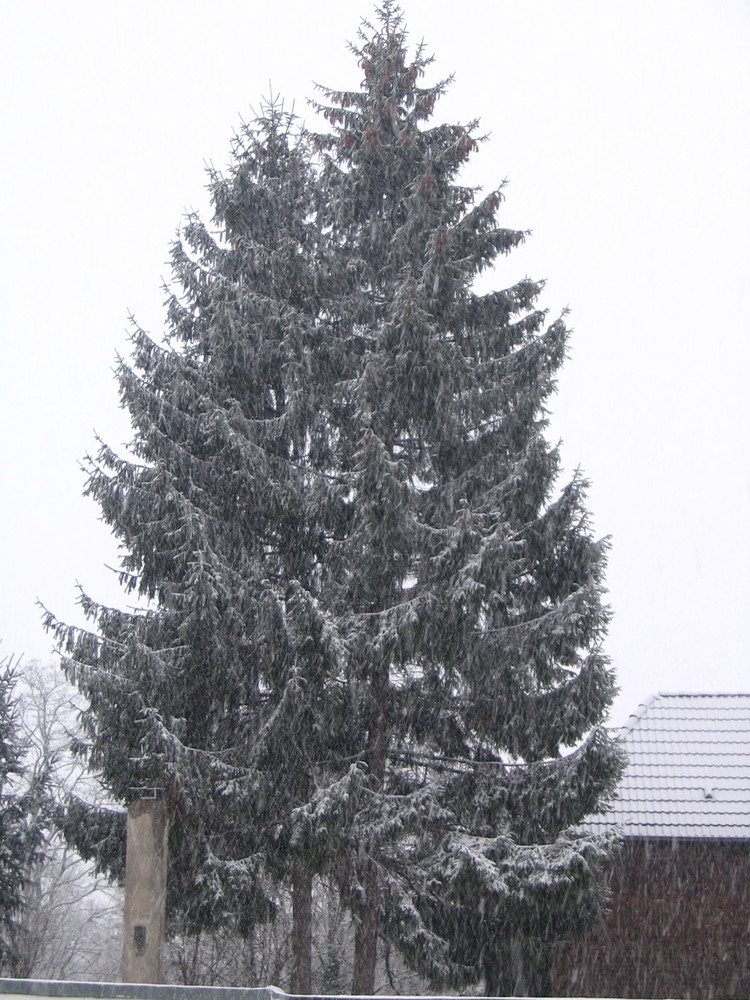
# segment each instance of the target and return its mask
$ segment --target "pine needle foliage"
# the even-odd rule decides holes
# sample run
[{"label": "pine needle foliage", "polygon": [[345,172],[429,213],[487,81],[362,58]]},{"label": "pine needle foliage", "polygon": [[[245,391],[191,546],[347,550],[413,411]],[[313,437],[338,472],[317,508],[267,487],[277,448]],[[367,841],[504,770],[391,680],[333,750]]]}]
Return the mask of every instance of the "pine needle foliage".
[{"label": "pine needle foliage", "polygon": [[387,935],[433,985],[483,984],[489,994],[546,989],[556,944],[598,919],[604,905],[598,876],[614,844],[567,832],[600,807],[620,777],[623,760],[601,726],[615,691],[614,675],[601,648],[610,614],[603,601],[607,542],[592,536],[582,476],[560,484],[560,451],[546,440],[546,405],[565,357],[568,329],[537,305],[542,284],[526,278],[501,291],[479,292],[476,279],[521,243],[527,234],[500,226],[503,186],[484,193],[460,183],[461,170],[481,145],[476,125],[434,124],[435,108],[450,81],[424,84],[430,61],[421,45],[411,57],[401,10],[387,0],[351,47],[364,76],[357,91],[322,89],[316,106],[328,127],[309,134],[274,101],[236,138],[229,175],[211,174],[214,228],[190,216],[173,250],[165,340],[160,344],[134,325],[131,360],[119,362],[116,378],[135,431],[130,455],[120,456],[105,444],[89,462],[88,490],[122,545],[121,582],[149,602],[144,611],[124,612],[80,596],[92,628],[80,632],[48,616],[74,677],[91,702],[86,721],[91,759],[121,802],[139,785],[164,786],[172,815],[168,906],[189,931],[223,924],[241,931],[273,911],[273,880],[291,883],[301,870],[332,879],[356,920],[353,992],[371,992],[378,934]]}]

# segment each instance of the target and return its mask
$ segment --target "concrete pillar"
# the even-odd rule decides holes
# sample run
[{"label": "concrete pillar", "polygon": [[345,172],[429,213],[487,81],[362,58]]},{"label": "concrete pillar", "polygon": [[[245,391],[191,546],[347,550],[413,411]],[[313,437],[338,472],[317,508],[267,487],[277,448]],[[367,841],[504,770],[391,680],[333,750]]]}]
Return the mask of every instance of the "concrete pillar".
[{"label": "concrete pillar", "polygon": [[168,838],[168,820],[165,800],[156,797],[157,790],[150,790],[152,798],[138,798],[128,807],[125,900],[122,963],[122,980],[126,983],[159,983],[163,982],[162,945],[164,937]]}]

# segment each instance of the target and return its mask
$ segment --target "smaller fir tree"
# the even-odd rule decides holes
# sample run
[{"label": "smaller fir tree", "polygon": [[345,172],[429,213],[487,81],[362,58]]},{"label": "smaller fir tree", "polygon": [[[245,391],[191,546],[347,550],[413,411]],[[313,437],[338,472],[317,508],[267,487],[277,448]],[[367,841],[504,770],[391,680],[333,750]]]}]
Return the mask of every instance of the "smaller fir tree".
[{"label": "smaller fir tree", "polygon": [[[47,614],[66,658],[67,671],[90,701],[84,716],[88,755],[114,799],[126,804],[135,786],[164,786],[170,817],[167,913],[171,931],[190,936],[221,927],[245,935],[255,922],[273,914],[276,884],[291,885],[294,910],[294,991],[310,992],[310,896],[317,858],[292,828],[292,813],[353,751],[346,738],[347,713],[335,678],[341,653],[318,608],[317,598],[338,499],[330,481],[330,428],[317,396],[337,361],[328,355],[318,316],[328,280],[319,254],[321,241],[309,148],[294,117],[273,101],[236,137],[229,174],[211,173],[214,227],[191,215],[173,248],[166,332],[162,343],[134,324],[132,359],[116,369],[123,404],[135,430],[130,455],[120,456],[105,444],[89,462],[88,490],[123,547],[121,584],[150,602],[147,611],[121,612],[80,596],[91,630],[71,629]],[[64,826],[80,850],[115,874],[122,870],[121,824],[112,816],[72,802]]]}]

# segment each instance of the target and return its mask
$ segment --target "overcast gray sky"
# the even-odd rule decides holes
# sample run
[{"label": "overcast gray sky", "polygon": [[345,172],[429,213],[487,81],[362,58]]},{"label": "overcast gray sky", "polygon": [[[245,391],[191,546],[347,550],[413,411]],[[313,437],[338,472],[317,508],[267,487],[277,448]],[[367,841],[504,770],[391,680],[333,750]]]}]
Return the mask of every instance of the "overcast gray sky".
[{"label": "overcast gray sky", "polygon": [[[750,370],[750,5],[746,0],[506,0],[447,2],[404,0],[409,36],[436,54],[433,79],[455,73],[455,82],[437,113],[462,122],[478,117],[488,137],[466,178],[488,188],[509,179],[502,223],[534,231],[526,246],[503,262],[492,283],[503,288],[524,275],[547,278],[544,301],[553,315],[568,305],[573,332],[570,356],[553,403],[551,437],[561,438],[568,471],[580,465],[591,481],[590,505],[597,534],[613,536],[608,583],[614,617],[607,646],[622,688],[610,720],[618,725],[652,691],[750,691],[750,456],[747,382]],[[115,446],[130,438],[111,372],[116,351],[127,352],[127,312],[157,336],[163,325],[162,290],[169,245],[186,209],[206,210],[204,163],[226,166],[232,132],[272,88],[309,121],[313,80],[336,87],[357,86],[360,74],[345,42],[355,38],[360,16],[372,17],[371,2],[187,2],[0,0],[0,332],[0,651],[48,660],[52,645],[41,629],[37,597],[63,618],[76,622],[75,581],[105,601],[124,604],[106,564],[116,563],[116,549],[92,502],[83,498],[79,460],[94,444],[94,429]]]}]

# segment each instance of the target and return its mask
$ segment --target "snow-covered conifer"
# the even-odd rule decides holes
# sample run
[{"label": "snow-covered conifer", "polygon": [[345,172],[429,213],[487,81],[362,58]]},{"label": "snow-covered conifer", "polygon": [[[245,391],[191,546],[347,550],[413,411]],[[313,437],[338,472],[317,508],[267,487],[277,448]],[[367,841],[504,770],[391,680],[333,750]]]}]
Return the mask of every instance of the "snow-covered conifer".
[{"label": "snow-covered conifer", "polygon": [[[163,787],[170,812],[168,916],[185,934],[223,925],[242,933],[273,910],[269,878],[282,877],[309,895],[310,874],[291,837],[290,809],[307,801],[319,766],[326,774],[330,738],[340,727],[339,689],[326,683],[341,654],[316,603],[332,511],[328,449],[329,428],[317,405],[318,367],[327,364],[318,320],[319,236],[309,155],[294,117],[272,101],[261,118],[238,134],[230,173],[211,177],[216,233],[190,216],[173,249],[166,335],[162,344],[134,325],[131,359],[117,365],[121,398],[135,429],[130,454],[121,456],[103,442],[90,462],[87,489],[122,545],[121,584],[146,602],[143,610],[126,612],[102,606],[84,593],[80,599],[92,627],[81,631],[47,617],[66,657],[67,669],[90,701],[84,718],[90,758],[116,799],[127,803],[136,788]],[[79,824],[79,845],[86,855],[100,859],[102,812],[93,826]],[[97,830],[96,843],[85,844],[89,829]]]},{"label": "snow-covered conifer", "polygon": [[319,108],[329,125],[320,135],[296,134],[296,121],[274,105],[238,138],[229,175],[211,177],[216,232],[190,217],[175,248],[165,343],[134,327],[132,359],[117,368],[122,400],[133,422],[132,455],[120,456],[104,444],[90,462],[88,488],[123,547],[121,583],[150,602],[143,611],[122,613],[81,596],[92,627],[82,632],[48,619],[91,706],[86,718],[92,759],[121,802],[139,785],[164,786],[171,816],[168,905],[187,931],[225,924],[241,931],[271,909],[270,879],[284,879],[295,892],[297,985],[305,983],[311,877],[326,874],[356,918],[353,993],[372,992],[378,933],[387,935],[430,981],[458,986],[483,981],[488,993],[543,989],[556,942],[586,927],[602,910],[597,876],[613,845],[567,832],[606,798],[621,772],[620,755],[600,726],[616,688],[602,645],[608,619],[602,591],[607,545],[591,534],[581,475],[561,485],[559,449],[546,441],[546,406],[565,356],[568,329],[537,305],[542,283],[525,278],[505,289],[480,293],[476,279],[522,242],[524,233],[501,226],[502,187],[484,194],[460,183],[461,170],[480,145],[476,125],[434,124],[434,109],[448,83],[423,84],[430,61],[420,46],[410,58],[401,10],[385,0],[354,46],[364,78],[357,92],[324,90]]},{"label": "snow-covered conifer", "polygon": [[[545,406],[565,356],[568,331],[562,317],[550,322],[536,303],[542,284],[525,279],[506,289],[480,294],[475,280],[524,239],[523,233],[500,226],[502,188],[484,194],[460,184],[460,171],[478,147],[476,125],[431,124],[446,83],[422,85],[429,61],[420,46],[410,59],[400,9],[386,0],[373,26],[364,22],[356,52],[364,78],[359,92],[324,91],[321,109],[332,129],[317,139],[323,155],[323,218],[333,237],[339,323],[333,332],[357,360],[356,370],[334,394],[340,429],[336,467],[347,483],[346,534],[337,546],[328,607],[336,610],[348,652],[346,681],[362,727],[359,781],[345,788],[357,801],[350,837],[337,862],[341,888],[358,917],[353,992],[371,992],[377,927],[389,933],[427,978],[457,985],[484,979],[488,993],[541,987],[556,941],[585,926],[601,909],[596,876],[611,846],[564,833],[610,793],[621,771],[620,757],[600,727],[616,688],[601,646],[609,614],[602,601],[606,543],[591,536],[585,504],[585,483],[579,475],[559,487],[560,454],[545,438]],[[581,745],[571,757],[560,752]]]}]

